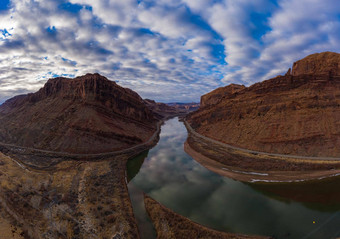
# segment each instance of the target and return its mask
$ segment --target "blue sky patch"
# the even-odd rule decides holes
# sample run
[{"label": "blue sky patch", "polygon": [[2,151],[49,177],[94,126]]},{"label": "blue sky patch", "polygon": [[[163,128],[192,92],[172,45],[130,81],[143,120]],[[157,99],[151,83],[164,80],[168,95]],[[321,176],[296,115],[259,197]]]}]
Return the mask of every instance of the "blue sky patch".
[{"label": "blue sky patch", "polygon": [[76,66],[77,64],[77,62],[75,61],[70,60],[62,57],[61,59],[65,62],[73,66]]},{"label": "blue sky patch", "polygon": [[10,1],[8,0],[1,0],[0,3],[0,12],[6,10],[8,10],[10,7]]},{"label": "blue sky patch", "polygon": [[[146,0],[119,1],[103,0],[98,1],[80,0],[0,0],[0,59],[4,59],[0,66],[0,102],[15,95],[39,89],[43,83],[37,76],[71,76],[97,72],[136,91],[144,98],[150,98],[160,101],[198,101],[201,95],[225,84],[233,83],[252,84],[286,72],[293,62],[315,52],[329,51],[340,52],[339,39],[340,1],[330,0],[241,0],[174,0],[168,1]],[[25,73],[18,77],[15,70],[21,67]],[[37,79],[37,82],[32,84],[32,79]]]},{"label": "blue sky patch", "polygon": [[269,13],[263,13],[253,12],[250,14],[250,18],[252,25],[253,23],[251,30],[251,34],[253,38],[258,40],[260,41],[263,35],[264,35],[271,30],[271,29],[268,24],[268,18],[272,15]]},{"label": "blue sky patch", "polygon": [[2,38],[7,38],[8,37],[13,35],[11,34],[6,30],[8,29],[0,29],[0,34],[4,37]]},{"label": "blue sky patch", "polygon": [[73,13],[78,13],[83,7],[82,5],[78,4],[73,4],[69,2],[65,2],[61,4],[58,7],[59,9]]}]

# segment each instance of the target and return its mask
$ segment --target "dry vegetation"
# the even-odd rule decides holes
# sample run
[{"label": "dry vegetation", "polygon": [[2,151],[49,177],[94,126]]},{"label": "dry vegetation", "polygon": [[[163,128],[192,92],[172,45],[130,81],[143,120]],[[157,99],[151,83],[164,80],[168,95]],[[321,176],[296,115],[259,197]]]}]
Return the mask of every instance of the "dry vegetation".
[{"label": "dry vegetation", "polygon": [[5,238],[32,238],[36,239],[45,238],[139,238],[138,231],[125,181],[125,168],[126,160],[116,160],[96,162],[84,162],[66,161],[54,166],[53,170],[33,170],[19,166],[13,159],[0,153],[0,227],[7,227],[14,231],[0,230],[10,236]]}]

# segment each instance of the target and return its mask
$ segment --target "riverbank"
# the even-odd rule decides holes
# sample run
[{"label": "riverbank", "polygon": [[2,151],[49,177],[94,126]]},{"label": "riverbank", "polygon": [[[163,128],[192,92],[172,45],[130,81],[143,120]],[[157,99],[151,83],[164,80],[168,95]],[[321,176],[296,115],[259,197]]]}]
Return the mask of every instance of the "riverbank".
[{"label": "riverbank", "polygon": [[152,147],[158,143],[161,126],[164,121],[159,121],[155,133],[144,143],[122,150],[108,153],[87,155],[56,152],[25,148],[11,145],[1,145],[0,160],[0,209],[2,214],[6,215],[6,219],[2,224],[11,226],[28,238],[43,238],[47,235],[52,238],[110,238],[114,237],[121,238],[139,238],[139,233],[127,187],[126,176],[126,164],[129,159]]},{"label": "riverbank", "polygon": [[201,238],[209,238],[213,239],[217,238],[230,239],[260,239],[271,238],[269,237],[256,236],[252,236],[237,234],[229,233],[218,231],[205,227],[190,220],[180,215],[165,207],[153,199],[145,195],[144,198],[145,207],[152,221],[155,226],[157,233],[157,238],[162,239]]},{"label": "riverbank", "polygon": [[288,156],[273,154],[269,154],[247,150],[243,150],[239,148],[217,142],[199,134],[192,129],[188,123],[184,121],[186,127],[188,132],[188,138],[185,144],[185,151],[204,166],[210,170],[222,175],[241,181],[250,182],[296,182],[308,180],[315,180],[340,175],[340,159],[326,158],[302,157],[288,155]]}]

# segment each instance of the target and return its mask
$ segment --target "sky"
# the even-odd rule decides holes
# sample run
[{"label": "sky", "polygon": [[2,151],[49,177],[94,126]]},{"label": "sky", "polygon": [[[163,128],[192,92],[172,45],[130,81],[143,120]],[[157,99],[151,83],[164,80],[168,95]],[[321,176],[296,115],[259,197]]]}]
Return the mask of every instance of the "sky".
[{"label": "sky", "polygon": [[0,0],[0,104],[13,96],[37,91],[50,78],[59,76],[72,77],[97,72],[125,87],[135,90],[143,97],[162,102],[198,102],[201,95],[219,87],[232,83],[248,85],[285,73],[293,62],[313,53],[327,51],[340,52],[340,1],[336,0]]}]

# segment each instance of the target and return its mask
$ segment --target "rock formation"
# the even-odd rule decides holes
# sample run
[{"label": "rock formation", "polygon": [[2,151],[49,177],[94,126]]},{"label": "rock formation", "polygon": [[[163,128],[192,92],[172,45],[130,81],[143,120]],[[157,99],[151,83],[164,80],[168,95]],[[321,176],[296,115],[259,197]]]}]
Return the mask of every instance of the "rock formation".
[{"label": "rock formation", "polygon": [[203,107],[210,105],[213,105],[219,103],[223,98],[233,94],[245,88],[245,85],[231,84],[230,85],[223,87],[218,88],[209,93],[202,96],[201,99],[200,106]]},{"label": "rock formation", "polygon": [[179,110],[180,111],[186,112],[187,113],[197,110],[200,106],[200,104],[198,103],[193,102],[191,103],[180,103],[176,102],[178,103],[167,103],[167,105],[171,106]]},{"label": "rock formation", "polygon": [[201,108],[197,111],[187,116],[187,120],[198,133],[234,146],[264,152],[308,156],[340,157],[340,67],[340,54],[328,52],[318,54],[313,54],[293,64],[293,68],[284,75],[246,87],[238,86],[236,90],[234,85],[218,89],[202,97]]},{"label": "rock formation", "polygon": [[328,75],[339,76],[340,74],[340,54],[338,54],[331,52],[323,52],[325,53],[318,54],[318,53],[310,55],[301,60],[298,61],[293,64],[292,73],[290,73],[294,76],[297,76],[306,74],[319,75]]},{"label": "rock formation", "polygon": [[154,113],[156,118],[160,119],[164,119],[169,118],[176,116],[182,116],[187,114],[190,112],[195,110],[199,108],[199,104],[197,103],[170,103],[166,104],[166,103],[155,102],[154,100],[146,99],[144,101],[148,108]]},{"label": "rock formation", "polygon": [[147,107],[154,113],[156,118],[161,119],[165,119],[165,118],[173,116],[180,113],[177,109],[168,105],[164,103],[157,102],[153,100],[149,99],[144,99],[144,101]]},{"label": "rock formation", "polygon": [[156,130],[156,120],[152,112],[148,109],[140,96],[135,92],[129,89],[121,87],[115,83],[98,74],[88,74],[74,79],[60,78],[50,79],[38,92],[14,97],[0,106],[0,142],[26,147],[47,150],[74,153],[98,153],[114,151],[130,147],[148,140]]}]

